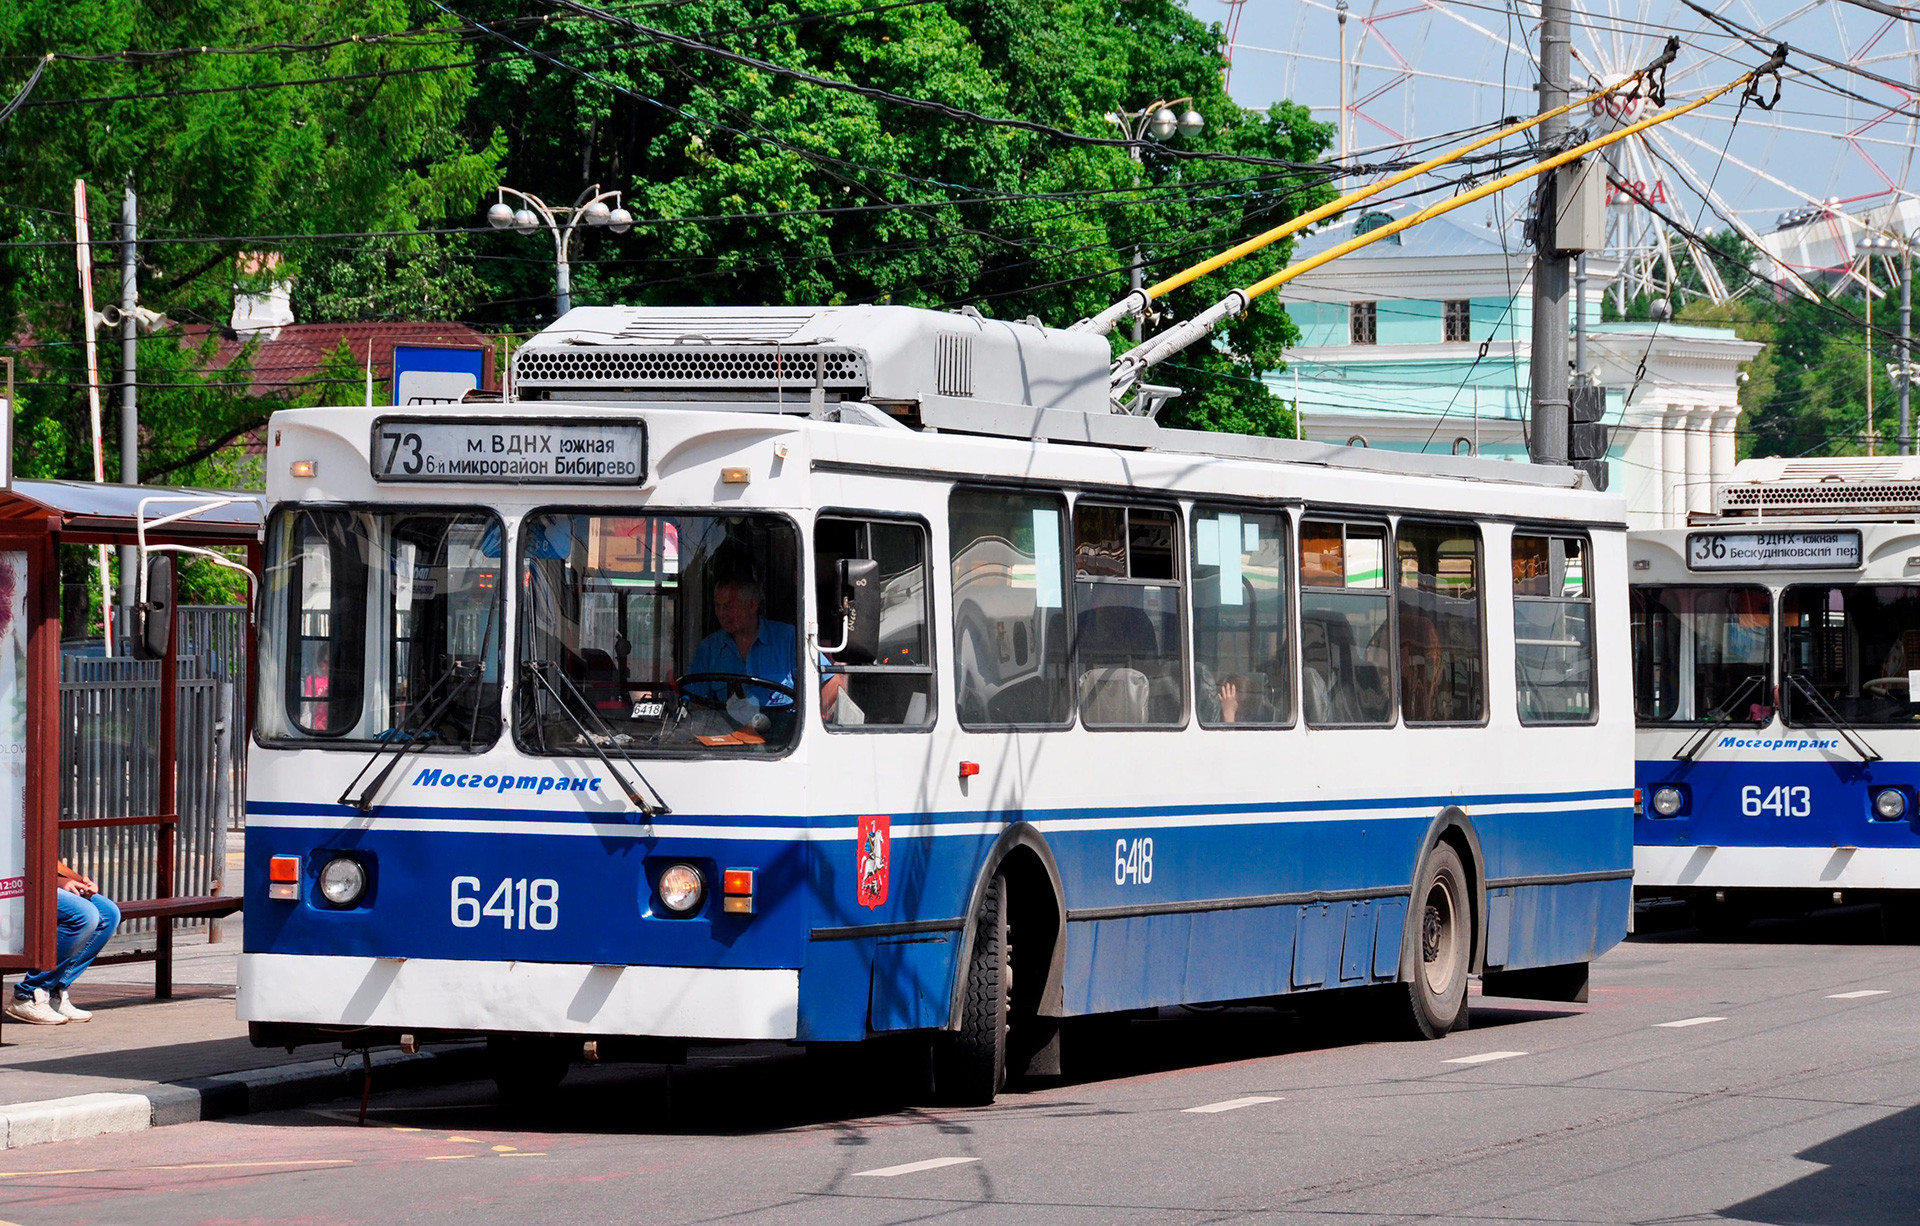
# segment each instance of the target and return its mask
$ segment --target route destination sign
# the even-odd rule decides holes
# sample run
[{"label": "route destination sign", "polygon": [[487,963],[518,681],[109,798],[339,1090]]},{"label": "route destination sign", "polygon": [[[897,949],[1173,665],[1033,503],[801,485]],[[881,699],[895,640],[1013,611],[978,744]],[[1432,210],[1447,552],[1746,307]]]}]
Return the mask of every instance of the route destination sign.
[{"label": "route destination sign", "polygon": [[572,485],[639,485],[645,481],[647,453],[644,423],[632,422],[380,417],[373,425],[370,456],[372,475],[381,482],[440,482]]},{"label": "route destination sign", "polygon": [[1694,533],[1687,536],[1687,560],[1690,569],[1698,571],[1727,571],[1773,569],[1858,569],[1862,564],[1861,534],[1856,530],[1798,530],[1771,532]]}]

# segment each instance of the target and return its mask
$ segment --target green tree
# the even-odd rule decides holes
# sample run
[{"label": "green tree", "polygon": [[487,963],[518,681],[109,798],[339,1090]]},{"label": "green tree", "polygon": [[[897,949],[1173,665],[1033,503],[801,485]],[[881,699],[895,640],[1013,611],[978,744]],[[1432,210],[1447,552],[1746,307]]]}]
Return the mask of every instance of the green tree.
[{"label": "green tree", "polygon": [[[646,23],[791,69],[1102,139],[1119,135],[1104,115],[1184,96],[1207,120],[1201,137],[1149,148],[1137,164],[1126,149],[937,113],[803,81],[553,9],[495,0],[475,14],[550,59],[515,56],[483,68],[468,132],[506,131],[509,181],[554,203],[569,200],[590,181],[624,188],[641,223],[629,238],[586,232],[576,243],[576,301],[730,305],[876,302],[941,307],[970,303],[996,316],[1069,324],[1124,294],[1131,251],[1141,249],[1149,282],[1329,198],[1322,175],[1297,168],[1322,154],[1331,131],[1288,104],[1263,114],[1241,110],[1223,92],[1221,34],[1170,0],[1067,0],[1042,7],[1005,0],[967,0],[875,10],[861,0],[800,4],[702,0],[666,8],[622,7]],[[1291,434],[1291,413],[1259,381],[1297,334],[1277,300],[1265,300],[1223,330],[1220,344],[1188,352],[1179,373],[1189,389],[1165,414],[1168,424]],[[551,262],[530,241],[506,235],[480,243],[495,321],[511,326],[551,289]],[[1166,305],[1182,317],[1284,263],[1288,243],[1176,293]],[[1195,150],[1264,161],[1190,158]]]},{"label": "green tree", "polygon": [[[0,7],[0,96],[11,97],[35,61],[49,52],[84,53],[94,60],[55,59],[24,107],[0,125],[0,242],[54,245],[0,247],[0,307],[23,368],[15,463],[24,474],[91,476],[91,446],[70,218],[74,178],[90,182],[96,295],[117,301],[119,254],[115,238],[122,183],[139,193],[144,234],[216,239],[142,246],[141,301],[182,324],[224,325],[231,307],[237,253],[267,249],[284,253],[283,275],[324,268],[337,252],[327,244],[253,238],[436,228],[449,216],[468,218],[473,200],[495,181],[505,139],[462,127],[473,91],[472,49],[444,28],[445,15],[423,0],[232,0],[217,4],[108,0],[84,5],[17,0]],[[213,345],[184,346],[176,330],[140,342],[143,472],[176,480],[227,480],[236,476],[221,446],[299,394],[261,398],[248,387],[245,358],[233,372],[210,370]],[[442,242],[425,234],[387,244],[389,260],[432,261]],[[117,378],[118,344],[102,346],[103,380]],[[349,240],[349,260],[377,259]],[[385,303],[354,300],[354,310],[375,311]],[[319,294],[345,292],[316,277]],[[412,29],[423,31],[405,38],[369,38]],[[117,452],[117,431],[108,430],[107,451]]]}]

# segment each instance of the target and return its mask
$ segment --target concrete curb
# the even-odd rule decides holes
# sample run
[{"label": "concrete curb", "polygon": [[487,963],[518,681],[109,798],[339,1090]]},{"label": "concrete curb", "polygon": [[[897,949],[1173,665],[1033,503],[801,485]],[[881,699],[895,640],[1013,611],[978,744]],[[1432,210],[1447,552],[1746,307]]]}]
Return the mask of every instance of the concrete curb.
[{"label": "concrete curb", "polygon": [[[168,1084],[157,1084],[123,1092],[94,1093],[37,1102],[0,1105],[0,1150],[197,1121],[223,1119],[357,1096],[361,1089],[362,1065],[352,1055],[339,1065],[332,1058]],[[471,1044],[408,1055],[392,1050],[373,1053],[375,1090],[449,1084],[478,1079],[486,1075],[484,1045]]]}]

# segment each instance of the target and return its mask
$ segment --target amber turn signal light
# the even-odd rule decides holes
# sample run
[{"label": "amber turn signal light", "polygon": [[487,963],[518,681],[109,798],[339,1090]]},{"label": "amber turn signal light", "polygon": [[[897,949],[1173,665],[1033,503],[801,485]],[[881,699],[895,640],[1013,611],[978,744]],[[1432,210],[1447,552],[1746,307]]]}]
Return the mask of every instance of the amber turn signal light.
[{"label": "amber turn signal light", "polygon": [[297,900],[301,860],[296,856],[273,856],[269,862],[269,898],[279,900]]},{"label": "amber turn signal light", "polygon": [[751,895],[753,891],[753,869],[727,869],[723,875],[723,893],[727,895]]}]

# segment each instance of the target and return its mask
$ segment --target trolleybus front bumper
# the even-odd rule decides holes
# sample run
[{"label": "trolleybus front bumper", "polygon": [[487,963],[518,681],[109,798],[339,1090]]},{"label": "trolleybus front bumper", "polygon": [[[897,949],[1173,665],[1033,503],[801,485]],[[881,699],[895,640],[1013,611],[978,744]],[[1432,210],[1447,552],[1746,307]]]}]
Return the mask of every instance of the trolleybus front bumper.
[{"label": "trolleybus front bumper", "polygon": [[240,958],[237,1011],[243,1021],[424,1031],[655,1036],[694,1039],[793,1039],[797,1032],[799,971],[788,969],[736,969],[243,953]]}]

